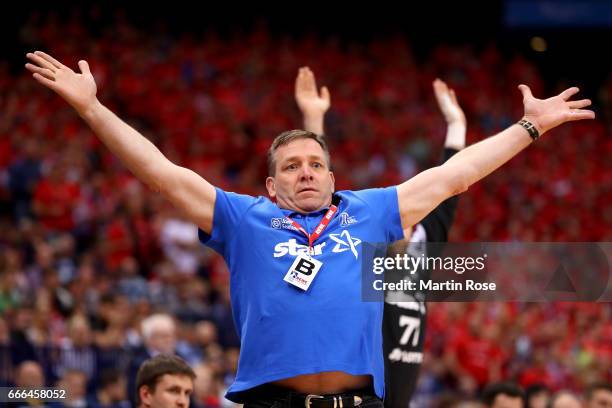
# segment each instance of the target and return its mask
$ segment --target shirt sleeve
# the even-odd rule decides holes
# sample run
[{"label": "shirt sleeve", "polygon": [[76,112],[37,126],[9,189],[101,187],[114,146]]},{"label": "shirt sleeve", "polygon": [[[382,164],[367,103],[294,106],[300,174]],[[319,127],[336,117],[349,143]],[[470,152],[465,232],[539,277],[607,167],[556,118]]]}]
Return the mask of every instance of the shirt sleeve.
[{"label": "shirt sleeve", "polygon": [[386,237],[388,243],[394,242],[398,240],[403,239],[404,235],[402,227],[398,201],[397,190],[396,186],[391,187],[367,189],[354,192],[356,196],[367,204],[372,212],[378,219],[382,228],[384,228]]},{"label": "shirt sleeve", "polygon": [[[427,241],[434,242],[444,242],[448,241],[448,237],[449,231],[453,223],[458,201],[458,196],[453,196],[442,202],[419,223],[425,228],[427,235]],[[457,150],[449,148],[445,148],[442,159],[442,163],[446,161],[459,151]]]},{"label": "shirt sleeve", "polygon": [[226,246],[237,232],[244,216],[248,210],[258,199],[251,196],[233,193],[224,191],[216,187],[216,196],[213,219],[213,225],[211,234],[207,234],[204,230],[198,229],[198,235],[200,242],[210,247],[219,253],[223,255],[225,251]]}]

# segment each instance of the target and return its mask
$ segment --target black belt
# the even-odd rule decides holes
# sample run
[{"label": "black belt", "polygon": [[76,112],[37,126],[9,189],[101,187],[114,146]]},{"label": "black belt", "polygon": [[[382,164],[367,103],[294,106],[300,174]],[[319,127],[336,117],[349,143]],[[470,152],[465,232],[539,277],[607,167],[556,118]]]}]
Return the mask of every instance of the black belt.
[{"label": "black belt", "polygon": [[293,407],[316,408],[345,408],[358,407],[363,402],[363,395],[359,393],[344,393],[340,394],[323,395],[307,394],[299,394],[291,395],[290,400],[290,406]]},{"label": "black belt", "polygon": [[366,397],[375,397],[375,393],[372,386],[361,389],[334,394],[327,394],[323,395],[298,393],[290,389],[270,384],[266,384],[244,392],[246,401],[275,399],[281,400],[287,405],[292,408],[346,408],[359,407]]}]

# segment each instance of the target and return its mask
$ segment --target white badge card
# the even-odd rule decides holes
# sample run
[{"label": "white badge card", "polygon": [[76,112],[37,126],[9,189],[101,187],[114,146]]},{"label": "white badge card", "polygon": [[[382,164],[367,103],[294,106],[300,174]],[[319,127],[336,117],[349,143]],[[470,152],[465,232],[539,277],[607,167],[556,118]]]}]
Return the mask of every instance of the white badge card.
[{"label": "white badge card", "polygon": [[305,254],[298,254],[295,259],[284,278],[285,281],[305,291],[307,290],[319,271],[323,263]]}]

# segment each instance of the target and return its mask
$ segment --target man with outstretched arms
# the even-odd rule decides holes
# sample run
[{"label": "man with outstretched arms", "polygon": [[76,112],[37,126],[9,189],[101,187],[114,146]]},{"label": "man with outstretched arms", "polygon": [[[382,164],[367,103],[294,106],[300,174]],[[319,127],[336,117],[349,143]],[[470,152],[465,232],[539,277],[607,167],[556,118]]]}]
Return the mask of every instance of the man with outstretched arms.
[{"label": "man with outstretched arms", "polygon": [[[71,105],[106,146],[142,181],[169,200],[200,228],[200,240],[221,254],[229,265],[233,314],[241,340],[241,352],[235,381],[228,390],[227,398],[250,406],[299,405],[313,408],[362,406],[381,407],[384,394],[384,369],[381,330],[371,330],[382,325],[382,303],[361,301],[361,242],[395,242],[444,200],[461,192],[499,167],[547,131],[567,121],[594,118],[594,112],[582,109],[590,104],[589,100],[569,101],[579,89],[571,88],[552,98],[541,100],[534,97],[527,86],[520,85],[524,100],[524,116],[520,122],[487,139],[462,150],[442,165],[425,171],[397,186],[371,190],[334,192],[334,176],[330,169],[330,157],[324,140],[308,131],[288,131],[276,137],[269,151],[269,174],[265,183],[271,199],[237,194],[216,188],[192,171],[172,163],[151,143],[104,106],[96,97],[96,84],[86,61],[78,61],[80,72],[75,72],[47,54],[37,51],[26,56],[31,62],[26,65],[37,81],[56,92]],[[345,212],[355,219],[355,223],[343,227],[337,214]]]}]

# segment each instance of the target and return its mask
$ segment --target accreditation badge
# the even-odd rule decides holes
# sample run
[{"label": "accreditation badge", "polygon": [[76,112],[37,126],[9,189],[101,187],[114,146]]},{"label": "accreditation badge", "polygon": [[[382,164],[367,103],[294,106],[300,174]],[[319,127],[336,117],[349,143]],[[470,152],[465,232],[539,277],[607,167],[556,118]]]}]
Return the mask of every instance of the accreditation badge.
[{"label": "accreditation badge", "polygon": [[316,276],[323,263],[308,255],[300,254],[295,259],[284,278],[285,281],[300,289],[306,291],[309,287]]}]

